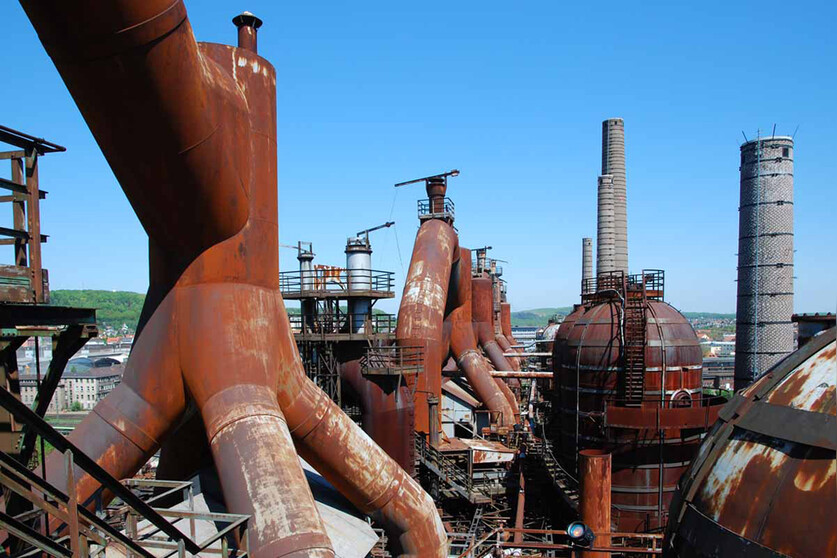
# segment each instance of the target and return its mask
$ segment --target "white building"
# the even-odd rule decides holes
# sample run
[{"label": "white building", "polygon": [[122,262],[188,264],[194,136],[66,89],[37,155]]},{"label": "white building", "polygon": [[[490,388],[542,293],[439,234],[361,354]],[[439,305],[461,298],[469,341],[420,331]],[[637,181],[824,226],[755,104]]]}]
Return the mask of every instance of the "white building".
[{"label": "white building", "polygon": [[[91,410],[97,403],[111,392],[121,381],[124,370],[123,364],[104,367],[94,367],[81,369],[77,366],[68,367],[65,371],[48,408],[48,412],[53,413],[72,410],[75,404],[83,410]],[[23,403],[30,406],[34,403],[37,392],[37,385],[36,374],[30,370],[20,374],[21,398]]]}]

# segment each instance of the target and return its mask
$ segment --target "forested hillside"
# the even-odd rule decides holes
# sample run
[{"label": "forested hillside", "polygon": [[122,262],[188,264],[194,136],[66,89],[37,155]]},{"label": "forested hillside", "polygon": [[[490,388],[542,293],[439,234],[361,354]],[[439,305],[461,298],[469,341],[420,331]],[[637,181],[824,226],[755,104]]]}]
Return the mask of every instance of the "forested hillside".
[{"label": "forested hillside", "polygon": [[100,326],[109,326],[115,329],[120,329],[124,323],[133,331],[136,329],[145,296],[144,294],[125,291],[83,290],[52,290],[50,294],[50,300],[52,305],[91,308],[97,309],[97,321]]}]

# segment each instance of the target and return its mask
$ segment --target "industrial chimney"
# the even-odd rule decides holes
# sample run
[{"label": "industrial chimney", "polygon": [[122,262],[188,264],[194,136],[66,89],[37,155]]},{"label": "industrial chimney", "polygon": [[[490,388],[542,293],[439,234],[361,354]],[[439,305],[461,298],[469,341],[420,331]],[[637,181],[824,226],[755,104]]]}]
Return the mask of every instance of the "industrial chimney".
[{"label": "industrial chimney", "polygon": [[736,322],[735,390],[747,387],[756,377],[793,351],[793,329],[791,319],[793,311],[793,139],[784,135],[744,142],[741,146],[737,305]]},{"label": "industrial chimney", "polygon": [[598,274],[614,271],[615,265],[614,220],[614,188],[612,175],[604,175],[598,177],[598,193],[597,238],[597,261],[596,272]]},{"label": "industrial chimney", "polygon": [[602,175],[611,175],[613,187],[614,255],[614,270],[628,272],[627,210],[626,205],[626,177],[624,131],[624,123],[622,118],[611,118],[602,122]]},{"label": "industrial chimney", "polygon": [[592,287],[590,284],[593,277],[593,266],[592,243],[592,238],[582,238],[582,294],[587,294]]}]

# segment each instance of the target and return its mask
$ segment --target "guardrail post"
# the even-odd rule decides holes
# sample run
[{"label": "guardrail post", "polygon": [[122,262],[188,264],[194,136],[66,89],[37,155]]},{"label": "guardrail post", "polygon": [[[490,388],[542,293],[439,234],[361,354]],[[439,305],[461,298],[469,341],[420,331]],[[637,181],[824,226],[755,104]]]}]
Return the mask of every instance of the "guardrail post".
[{"label": "guardrail post", "polygon": [[[64,455],[66,479],[67,479],[67,491],[68,499],[67,508],[69,520],[70,542],[71,550],[75,558],[80,557],[79,536],[78,509],[76,488],[74,478],[74,464],[72,452],[68,451]],[[48,520],[47,521],[46,530],[49,531]],[[40,455],[42,461],[46,456]]]}]

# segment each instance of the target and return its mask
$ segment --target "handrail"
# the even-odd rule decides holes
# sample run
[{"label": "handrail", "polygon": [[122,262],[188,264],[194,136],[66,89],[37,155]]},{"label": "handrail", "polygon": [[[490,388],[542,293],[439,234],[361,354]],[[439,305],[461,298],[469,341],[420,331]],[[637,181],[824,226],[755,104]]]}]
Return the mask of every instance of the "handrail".
[{"label": "handrail", "polygon": [[351,325],[364,322],[364,331],[355,333],[394,333],[397,325],[397,318],[394,314],[374,313],[370,314],[364,313],[341,313],[337,314],[318,314],[311,316],[307,316],[300,314],[288,314],[291,327],[295,332],[315,334],[328,334],[351,333]]},{"label": "handrail", "polygon": [[402,375],[407,374],[419,374],[423,369],[424,361],[423,357],[424,351],[422,347],[417,347],[392,345],[380,347],[367,347],[365,352],[360,361],[361,373],[366,374],[395,373]]},{"label": "handrail", "polygon": [[302,295],[308,293],[312,295],[327,293],[327,294],[350,295],[357,293],[379,292],[390,293],[394,292],[394,272],[370,269],[351,269],[330,267],[307,270],[293,270],[279,273],[280,289],[282,295]]},{"label": "handrail", "polygon": [[63,453],[70,452],[76,465],[107,489],[141,514],[149,521],[174,540],[181,541],[189,552],[195,554],[201,550],[196,543],[184,535],[162,517],[150,506],[138,498],[134,494],[89,457],[80,449],[59,433],[27,406],[20,402],[5,387],[0,387],[0,405],[12,414],[17,420],[26,425],[48,442],[57,450]]}]

